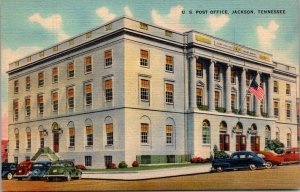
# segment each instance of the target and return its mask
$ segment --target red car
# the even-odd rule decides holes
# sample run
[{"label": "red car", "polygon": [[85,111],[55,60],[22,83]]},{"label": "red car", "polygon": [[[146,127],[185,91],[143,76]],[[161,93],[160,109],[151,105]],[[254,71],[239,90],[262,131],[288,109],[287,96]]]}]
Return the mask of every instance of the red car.
[{"label": "red car", "polygon": [[279,155],[279,156],[283,157],[283,163],[295,163],[300,161],[300,148],[288,148],[290,149],[286,149],[283,154]]},{"label": "red car", "polygon": [[14,178],[18,178],[16,179],[21,180],[24,178],[28,177],[30,169],[32,168],[32,164],[34,164],[30,161],[24,161],[19,164],[17,169],[14,175]]},{"label": "red car", "polygon": [[264,160],[266,163],[265,167],[267,168],[271,168],[275,165],[279,165],[283,163],[284,162],[284,158],[280,155],[278,155],[270,151],[258,151],[260,152],[256,152],[258,156],[259,156],[264,159]]}]

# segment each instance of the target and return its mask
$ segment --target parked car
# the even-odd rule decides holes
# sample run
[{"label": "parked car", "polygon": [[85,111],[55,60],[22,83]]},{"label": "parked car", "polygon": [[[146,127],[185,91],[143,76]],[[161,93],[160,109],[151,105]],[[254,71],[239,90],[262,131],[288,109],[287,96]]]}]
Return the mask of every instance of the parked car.
[{"label": "parked car", "polygon": [[278,155],[270,151],[259,151],[257,152],[256,152],[258,156],[264,159],[266,168],[271,168],[275,165],[280,165],[284,162],[284,158],[280,155]]},{"label": "parked car", "polygon": [[46,181],[51,181],[54,179],[64,179],[68,181],[71,181],[72,178],[82,179],[81,178],[82,173],[81,170],[77,169],[72,161],[64,160],[61,160],[53,162],[49,170],[46,172],[45,177],[48,180]]},{"label": "parked car", "polygon": [[28,177],[33,180],[39,179],[43,178],[45,173],[48,171],[51,166],[52,162],[48,161],[36,161],[38,162],[34,162],[31,169],[30,169]]},{"label": "parked car", "polygon": [[238,151],[240,152],[235,152],[229,157],[231,158],[218,159],[214,159],[212,162],[212,170],[214,171],[221,172],[225,170],[243,169],[247,168],[251,170],[255,170],[258,168],[262,168],[265,166],[265,162],[263,159],[253,152],[247,151]]},{"label": "parked car", "polygon": [[9,180],[13,179],[13,175],[14,175],[17,169],[18,165],[17,163],[2,163],[2,178],[5,178]]},{"label": "parked car", "polygon": [[289,148],[284,150],[283,154],[277,155],[283,158],[283,164],[288,163],[295,163],[300,161],[300,148]]},{"label": "parked car", "polygon": [[17,169],[13,177],[19,179],[17,180],[22,180],[22,179],[27,177],[29,176],[29,172],[31,168],[33,163],[30,161],[24,161],[19,164]]}]

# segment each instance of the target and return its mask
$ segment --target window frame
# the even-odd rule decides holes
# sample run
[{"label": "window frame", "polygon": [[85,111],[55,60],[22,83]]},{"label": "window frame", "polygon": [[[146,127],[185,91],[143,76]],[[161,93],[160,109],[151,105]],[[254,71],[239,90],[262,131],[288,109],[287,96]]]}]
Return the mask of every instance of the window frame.
[{"label": "window frame", "polygon": [[[174,105],[174,83],[169,82],[165,82],[165,103],[168,105]],[[168,86],[171,86],[172,87],[172,91],[168,91]]]},{"label": "window frame", "polygon": [[[112,78],[108,78],[110,79],[104,79],[104,91],[105,101],[108,102],[112,102],[113,100],[113,82]],[[107,84],[108,83],[110,84]]]},{"label": "window frame", "polygon": [[92,166],[92,156],[91,155],[87,155],[86,157],[85,155],[85,166]]},{"label": "window frame", "polygon": [[[104,53],[104,67],[107,68],[112,67],[113,63],[113,53],[112,49],[107,49],[109,50],[105,50]],[[108,53],[109,51],[111,56],[107,58],[106,55],[107,51]]]},{"label": "window frame", "polygon": [[[149,68],[150,66],[150,51],[145,49],[140,49],[140,59],[139,61],[140,67]],[[141,56],[143,55],[142,53],[143,51],[147,52],[147,58]]]},{"label": "window frame", "polygon": [[[40,72],[38,74],[38,87],[43,87],[44,85],[45,78],[44,73],[44,71]],[[39,77],[42,75],[42,78]]]},{"label": "window frame", "polygon": [[[75,91],[74,86],[71,86],[67,87],[67,105],[68,109],[74,109],[75,107]],[[72,90],[73,90],[72,96],[71,97],[69,91]]]},{"label": "window frame", "polygon": [[[52,91],[51,94],[51,100],[52,108],[52,112],[58,112],[59,108],[59,101],[58,103],[59,99],[59,95],[58,90],[54,90],[56,91]],[[53,98],[55,93],[57,93],[57,100],[53,100],[55,99]]]},{"label": "window frame", "polygon": [[275,80],[273,83],[273,92],[275,93],[279,93],[279,90],[278,81]]},{"label": "window frame", "polygon": [[[75,66],[74,62],[69,62],[67,65],[67,78],[70,79],[75,77]],[[73,70],[68,69],[70,68],[69,65],[70,65],[74,66],[73,67],[72,66]]]},{"label": "window frame", "polygon": [[[89,74],[93,72],[93,60],[91,55],[87,55],[89,56],[85,56],[84,59],[84,70],[85,74]],[[90,58],[90,64],[87,64],[87,58]]]},{"label": "window frame", "polygon": [[14,94],[18,94],[19,92],[19,80],[15,80],[14,83]]},{"label": "window frame", "polygon": [[[30,76],[26,76],[25,81],[26,86],[25,84],[25,90],[28,91],[30,90],[31,84],[31,80]],[[28,80],[29,78],[29,82]]]},{"label": "window frame", "polygon": [[166,59],[165,70],[167,72],[173,73],[174,71],[174,56],[166,55]]},{"label": "window frame", "polygon": [[[37,97],[38,103],[37,101],[38,105],[38,113],[39,115],[43,115],[44,113],[44,95],[42,94],[38,94]],[[40,98],[41,96],[43,100],[43,102],[39,102],[41,101]]]},{"label": "window frame", "polygon": [[59,81],[59,71],[58,67],[53,67],[52,70],[52,83],[58,83]]},{"label": "window frame", "polygon": [[[31,98],[29,97],[25,97],[25,117],[29,118],[31,115]],[[29,100],[29,104],[27,104],[27,100]]]},{"label": "window frame", "polygon": [[[147,123],[141,123],[140,126],[140,133],[141,137],[140,140],[141,138],[140,143],[143,145],[148,145],[149,143],[149,124]],[[147,130],[148,131],[143,131],[143,126],[146,126]]]},{"label": "window frame", "polygon": [[[150,102],[150,80],[148,79],[142,78],[139,80],[140,82],[139,81],[140,85],[140,100],[144,102]],[[143,88],[142,83],[143,81],[147,82],[145,81],[149,82],[146,84],[148,84],[147,88],[145,85]]]},{"label": "window frame", "polygon": [[[84,92],[85,96],[84,94],[85,102],[84,100],[85,106],[91,106],[93,103],[93,86],[91,82],[88,82],[84,84]],[[87,92],[87,86],[90,86],[90,93]]]}]

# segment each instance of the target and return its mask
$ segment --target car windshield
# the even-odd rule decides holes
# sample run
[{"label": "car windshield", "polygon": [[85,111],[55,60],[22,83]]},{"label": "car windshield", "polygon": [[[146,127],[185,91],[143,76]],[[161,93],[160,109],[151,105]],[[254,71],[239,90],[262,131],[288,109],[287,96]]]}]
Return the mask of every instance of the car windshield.
[{"label": "car windshield", "polygon": [[65,165],[62,163],[53,163],[52,166],[63,167]]},{"label": "car windshield", "polygon": [[34,164],[33,167],[43,167],[45,165],[43,164]]},{"label": "car windshield", "polygon": [[2,164],[2,169],[5,168],[9,168],[10,167],[9,164]]}]

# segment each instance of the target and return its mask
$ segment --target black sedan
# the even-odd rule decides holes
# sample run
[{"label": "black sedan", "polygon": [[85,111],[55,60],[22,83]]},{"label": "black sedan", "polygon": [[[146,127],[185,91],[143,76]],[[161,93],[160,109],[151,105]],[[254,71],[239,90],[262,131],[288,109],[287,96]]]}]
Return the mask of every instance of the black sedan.
[{"label": "black sedan", "polygon": [[17,169],[18,165],[17,163],[2,163],[2,178],[6,178],[6,179],[10,180],[14,177],[13,176]]},{"label": "black sedan", "polygon": [[35,180],[43,178],[45,174],[49,169],[51,166],[52,162],[48,161],[36,161],[38,162],[34,162],[29,172],[28,177],[33,180]]},{"label": "black sedan", "polygon": [[238,151],[240,152],[236,152],[231,155],[230,158],[220,159],[214,159],[212,162],[212,170],[214,171],[221,172],[225,170],[244,169],[256,170],[257,168],[261,168],[265,167],[265,161],[260,157],[256,154],[252,152],[248,151]]}]

